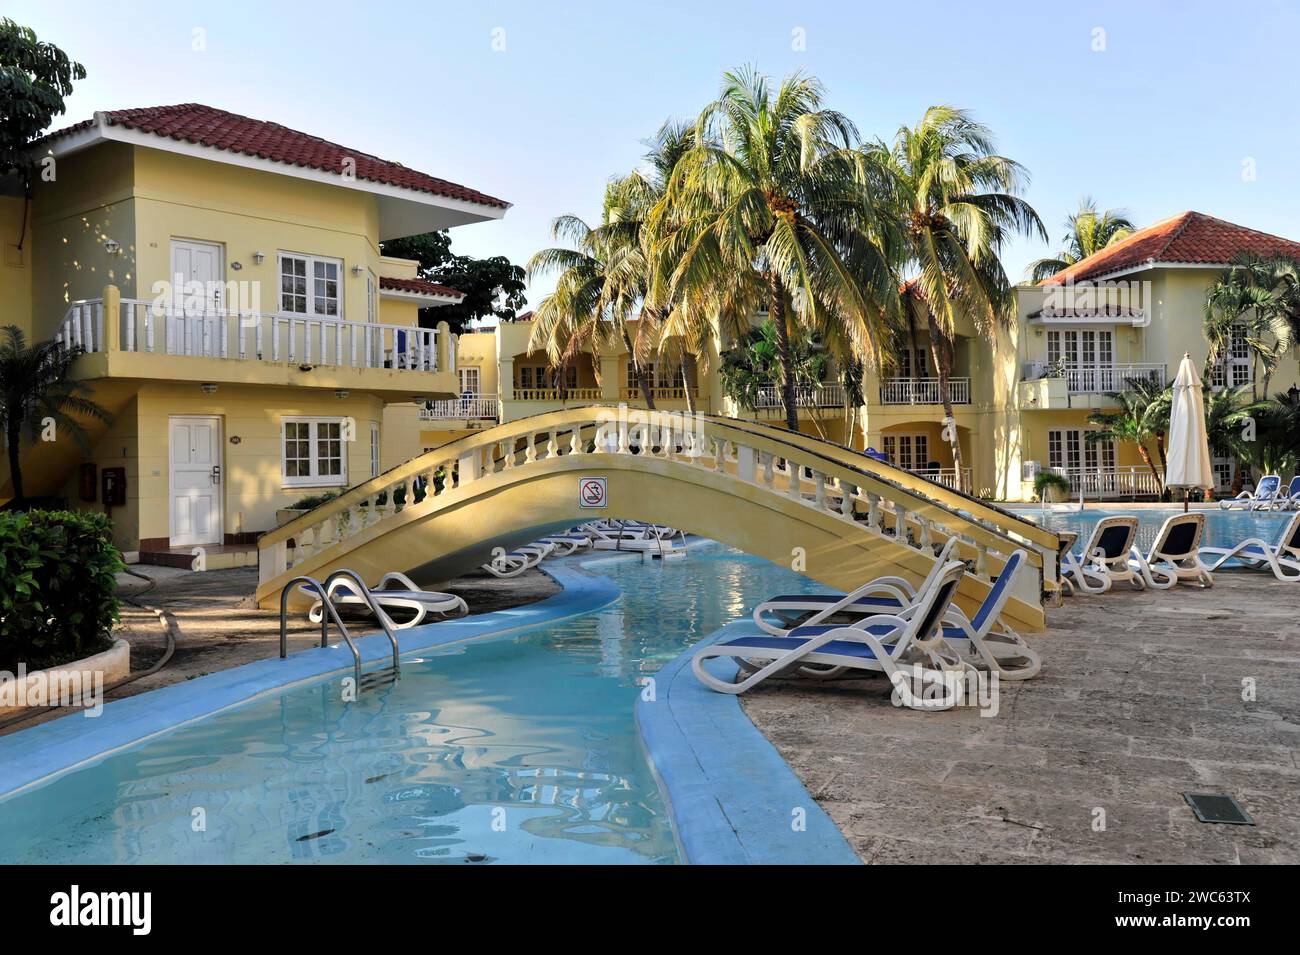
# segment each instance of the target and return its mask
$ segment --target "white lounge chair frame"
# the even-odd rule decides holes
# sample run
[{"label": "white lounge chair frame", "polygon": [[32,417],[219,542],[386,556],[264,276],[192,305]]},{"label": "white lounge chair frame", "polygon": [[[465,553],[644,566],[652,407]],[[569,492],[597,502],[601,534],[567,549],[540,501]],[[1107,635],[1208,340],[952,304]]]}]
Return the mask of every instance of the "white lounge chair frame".
[{"label": "white lounge chair frame", "polygon": [[[1159,590],[1173,589],[1180,581],[1194,582],[1204,588],[1213,587],[1213,578],[1209,569],[1200,560],[1198,554],[1205,527],[1205,516],[1201,512],[1171,515],[1162,525],[1148,553],[1144,556],[1137,547],[1132,548],[1130,565],[1140,574],[1146,586]],[[1187,545],[1175,547],[1173,538],[1179,527],[1189,527],[1191,536]]]},{"label": "white lounge chair frame", "polygon": [[1219,507],[1223,510],[1265,510],[1272,509],[1278,497],[1281,487],[1281,480],[1278,474],[1267,474],[1262,477],[1253,492],[1242,491],[1234,498],[1219,501]]},{"label": "white lounge chair frame", "polygon": [[[1076,589],[1088,594],[1100,594],[1109,591],[1116,582],[1127,581],[1136,589],[1144,589],[1145,582],[1139,573],[1128,566],[1138,525],[1138,518],[1128,516],[1115,516],[1101,519],[1095,526],[1081,554],[1077,555],[1070,551],[1063,553],[1061,559],[1063,589],[1071,593]],[[1112,528],[1126,528],[1127,532],[1122,549],[1116,547],[1109,551],[1100,545]]]},{"label": "white lounge chair frame", "polygon": [[[964,572],[964,564],[956,561],[948,563],[915,605],[898,613],[873,615],[851,627],[837,627],[803,640],[796,631],[786,638],[763,637],[740,638],[699,648],[692,657],[692,670],[701,683],[715,691],[735,695],[744,692],[771,676],[804,668],[810,664],[883,673],[893,681],[898,676],[917,678],[927,674],[964,673],[971,668],[945,640],[939,627]],[[731,657],[739,661],[761,659],[769,661],[737,682],[728,683],[712,675],[702,666],[707,659]],[[861,643],[870,649],[872,657],[842,654],[824,648],[838,641]],[[950,709],[956,702],[956,688],[945,682],[946,696],[913,708],[929,710]],[[776,639],[783,642],[776,647],[763,645]]]},{"label": "white lounge chair frame", "polygon": [[[468,614],[468,608],[464,600],[457,595],[423,590],[402,572],[391,572],[383,576],[375,587],[367,588],[377,604],[387,613],[395,629],[406,629],[423,623],[426,617],[432,614],[447,616]],[[337,609],[369,610],[369,604],[363,595],[356,593],[356,582],[340,578],[332,581],[327,589],[328,597]],[[318,597],[308,611],[308,618],[313,623],[320,623],[324,613],[323,602]],[[412,615],[411,619],[399,622],[391,614],[394,609],[409,611]],[[314,588],[302,587],[306,593],[319,593]]]},{"label": "white lounge chair frame", "polygon": [[1208,560],[1208,570],[1219,570],[1228,560],[1235,560],[1243,567],[1255,570],[1269,569],[1279,581],[1300,581],[1300,511],[1296,511],[1284,525],[1275,542],[1271,544],[1260,538],[1247,538],[1231,548],[1213,547],[1200,548],[1200,555]]}]

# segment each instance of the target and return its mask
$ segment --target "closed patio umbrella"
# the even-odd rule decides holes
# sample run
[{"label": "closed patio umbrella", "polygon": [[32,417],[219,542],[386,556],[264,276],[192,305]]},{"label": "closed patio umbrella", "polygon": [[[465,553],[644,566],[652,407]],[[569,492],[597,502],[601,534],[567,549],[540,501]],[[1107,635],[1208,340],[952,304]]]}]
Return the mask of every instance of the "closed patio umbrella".
[{"label": "closed patio umbrella", "polygon": [[1174,382],[1166,470],[1166,487],[1184,489],[1184,510],[1187,510],[1187,492],[1193,488],[1207,490],[1213,488],[1215,483],[1206,434],[1204,406],[1201,381],[1189,356],[1185,353]]}]

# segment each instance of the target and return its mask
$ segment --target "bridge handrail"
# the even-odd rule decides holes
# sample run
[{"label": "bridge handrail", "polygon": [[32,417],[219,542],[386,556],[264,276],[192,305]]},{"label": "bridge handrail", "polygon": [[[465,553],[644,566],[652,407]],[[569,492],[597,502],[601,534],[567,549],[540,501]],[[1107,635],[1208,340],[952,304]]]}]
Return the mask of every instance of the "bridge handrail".
[{"label": "bridge handrail", "polygon": [[[629,410],[625,415],[611,406],[589,405],[543,413],[460,438],[366,481],[259,539],[260,578],[264,583],[302,562],[305,558],[414,504],[417,493],[436,496],[488,474],[563,453],[585,453],[596,436],[619,445],[595,451],[628,451],[628,431],[647,421],[682,423],[665,456],[678,457],[677,447],[690,464],[708,460],[715,471],[733,470],[744,479],[793,496],[810,496],[818,506],[839,509],[845,518],[860,514],[855,503],[865,503],[868,525],[897,535],[900,516],[907,531],[916,523],[918,547],[930,543],[932,530],[961,536],[975,546],[978,573],[988,578],[987,553],[1007,555],[1022,544],[996,526],[985,525],[972,512],[973,500],[927,482],[917,490],[874,472],[871,459],[785,431],[727,418]],[[1042,569],[1045,582],[1055,580],[1059,537],[1046,533],[1046,543],[1032,541],[1031,562]],[[617,423],[619,433],[600,435],[596,429]],[[697,436],[689,429],[702,421],[706,430]],[[295,540],[294,559],[290,564],[287,543]],[[954,500],[962,509],[945,504],[943,497]]]}]

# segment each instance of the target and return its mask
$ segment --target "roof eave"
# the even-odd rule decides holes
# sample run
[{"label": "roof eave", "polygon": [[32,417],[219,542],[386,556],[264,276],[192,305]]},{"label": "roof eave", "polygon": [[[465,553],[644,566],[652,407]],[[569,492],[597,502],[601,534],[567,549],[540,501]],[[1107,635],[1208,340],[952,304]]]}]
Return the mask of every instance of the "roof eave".
[{"label": "roof eave", "polygon": [[106,140],[148,148],[372,194],[379,200],[380,242],[473,223],[501,219],[512,204],[498,206],[441,196],[435,194],[281,162],[179,140],[108,123],[102,111],[96,113],[90,125],[47,142],[40,154],[58,157],[74,154]]}]

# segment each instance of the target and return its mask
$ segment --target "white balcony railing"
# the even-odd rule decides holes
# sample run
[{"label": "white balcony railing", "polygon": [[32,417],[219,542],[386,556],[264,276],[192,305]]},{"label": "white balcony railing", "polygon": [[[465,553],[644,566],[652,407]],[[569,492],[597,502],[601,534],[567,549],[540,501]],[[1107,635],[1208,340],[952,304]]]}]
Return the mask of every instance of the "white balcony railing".
[{"label": "white balcony railing", "polygon": [[601,397],[601,388],[568,388],[562,393],[558,388],[524,388],[514,387],[513,392],[513,399],[517,401],[598,401]]},{"label": "white balcony railing", "polygon": [[954,468],[924,469],[911,471],[913,474],[958,491],[969,492],[971,485],[971,467],[962,467],[960,471],[961,482],[958,481],[958,471]]},{"label": "white balcony railing", "polygon": [[429,402],[420,409],[420,419],[425,420],[458,419],[489,419],[494,420],[498,418],[498,402],[496,396],[474,396]]},{"label": "white balcony railing", "polygon": [[[795,390],[796,407],[805,408],[838,408],[844,406],[844,392],[841,383],[825,383],[820,385],[798,385]],[[772,384],[759,386],[756,410],[778,409],[784,407],[782,390],[779,385]]]},{"label": "white balcony railing", "polygon": [[1047,378],[1065,378],[1069,394],[1103,394],[1125,391],[1129,379],[1146,379],[1162,386],[1167,383],[1167,366],[1163,363],[1130,363],[1103,365],[1079,365],[1069,364],[1053,366],[1037,362],[1028,362],[1022,370],[1023,380],[1037,380]]},{"label": "white balcony railing", "polygon": [[1147,497],[1157,497],[1161,491],[1161,482],[1145,465],[1109,468],[1061,468],[1055,469],[1069,480],[1071,497],[1077,499],[1081,493],[1086,498]]},{"label": "white balcony railing", "polygon": [[[682,386],[656,386],[649,389],[654,401],[686,401],[687,394],[686,389]],[[641,390],[637,387],[626,387],[620,389],[620,399],[629,401],[644,400]],[[692,387],[691,392],[692,397],[698,397],[698,391]]]},{"label": "white balcony railing", "polygon": [[437,331],[432,329],[289,315],[170,309],[151,301],[122,299],[116,342],[107,342],[103,299],[72,303],[55,339],[70,347],[80,347],[89,352],[103,352],[111,347],[120,351],[225,359],[393,369],[430,372],[437,370]]},{"label": "white balcony railing", "polygon": [[[894,378],[882,383],[880,387],[880,402],[887,405],[908,404],[943,404],[943,395],[940,378]],[[949,403],[954,404],[969,404],[971,400],[971,381],[969,377],[952,377],[948,379],[949,395]]]}]

